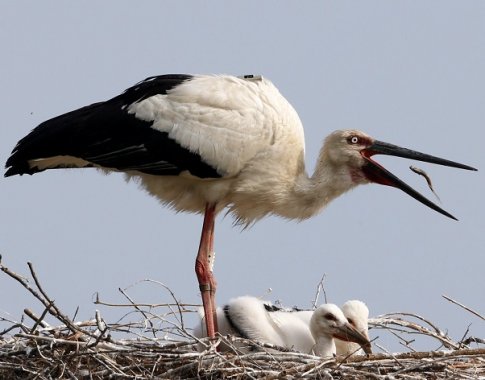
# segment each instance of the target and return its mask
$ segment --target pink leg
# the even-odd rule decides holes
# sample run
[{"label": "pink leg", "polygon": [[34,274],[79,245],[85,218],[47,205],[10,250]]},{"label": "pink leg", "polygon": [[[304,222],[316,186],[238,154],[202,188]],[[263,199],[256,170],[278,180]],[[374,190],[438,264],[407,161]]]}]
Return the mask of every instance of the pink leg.
[{"label": "pink leg", "polygon": [[[216,303],[215,298],[217,283],[213,274],[213,265],[211,265],[210,270],[210,294],[212,309],[213,319],[215,332],[218,332],[218,323],[216,309]],[[215,255],[214,250],[214,220],[213,222],[211,232],[209,240],[209,244],[208,253],[214,255]],[[215,258],[214,256],[211,261],[214,262]]]},{"label": "pink leg", "polygon": [[216,323],[214,319],[215,309],[215,301],[214,297],[215,291],[215,282],[209,263],[208,256],[213,247],[213,240],[215,216],[215,204],[207,204],[206,207],[199,249],[195,264],[195,270],[197,275],[203,303],[207,332],[208,337],[214,338],[216,331]]}]

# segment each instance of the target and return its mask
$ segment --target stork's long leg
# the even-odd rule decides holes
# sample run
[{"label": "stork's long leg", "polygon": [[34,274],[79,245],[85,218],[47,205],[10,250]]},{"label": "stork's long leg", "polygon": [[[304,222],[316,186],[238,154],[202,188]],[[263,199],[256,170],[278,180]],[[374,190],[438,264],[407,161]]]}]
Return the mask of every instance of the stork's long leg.
[{"label": "stork's long leg", "polygon": [[214,234],[215,216],[213,220],[211,231],[209,239],[208,255],[210,255],[209,265],[210,275],[210,296],[211,300],[212,308],[213,319],[215,332],[218,332],[218,323],[216,309],[217,303],[216,305],[215,296],[217,287],[217,283],[215,277],[213,273],[213,269],[215,260],[214,243]]},{"label": "stork's long leg", "polygon": [[212,250],[213,246],[213,240],[215,216],[215,204],[207,204],[206,207],[199,249],[195,264],[195,269],[199,283],[203,304],[207,331],[208,337],[215,338],[216,326],[214,321],[215,307],[215,281],[209,263],[209,254]]}]

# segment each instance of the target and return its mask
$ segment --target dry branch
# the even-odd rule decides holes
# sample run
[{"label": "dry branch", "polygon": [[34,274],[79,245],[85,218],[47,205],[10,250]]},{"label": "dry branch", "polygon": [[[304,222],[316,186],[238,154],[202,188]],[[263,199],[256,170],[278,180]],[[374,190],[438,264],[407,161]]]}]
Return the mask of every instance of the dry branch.
[{"label": "dry branch", "polygon": [[480,314],[472,309],[453,299],[445,295],[442,295],[442,297],[451,302],[463,308],[481,319],[485,321],[485,317]]}]

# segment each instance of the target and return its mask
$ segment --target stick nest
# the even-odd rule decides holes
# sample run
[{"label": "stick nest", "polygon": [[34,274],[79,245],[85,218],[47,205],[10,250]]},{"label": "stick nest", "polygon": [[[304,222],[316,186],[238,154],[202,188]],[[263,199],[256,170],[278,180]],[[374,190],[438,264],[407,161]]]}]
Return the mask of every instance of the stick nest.
[{"label": "stick nest", "polygon": [[[38,316],[27,308],[20,322],[0,316],[0,326],[6,326],[0,333],[0,379],[220,379],[224,378],[245,379],[343,379],[436,379],[440,378],[469,379],[485,378],[485,340],[467,336],[468,330],[460,341],[455,341],[429,321],[418,315],[407,313],[386,314],[370,320],[370,329],[379,329],[394,336],[407,352],[392,355],[375,341],[373,345],[385,352],[368,356],[326,359],[259,342],[231,336],[218,336],[214,342],[194,337],[185,325],[184,314],[195,311],[197,306],[178,303],[172,291],[157,281],[145,280],[164,288],[172,296],[173,302],[161,305],[135,303],[124,290],[119,289],[129,302],[115,305],[96,300],[96,304],[130,310],[117,323],[107,323],[97,310],[92,320],[77,322],[60,311],[52,300],[44,291],[30,262],[30,274],[35,284],[0,264],[0,269],[30,292],[43,306],[43,312]],[[430,339],[438,345],[438,349],[427,352],[416,352],[412,346],[416,335]],[[229,348],[229,352],[217,352],[216,346],[222,343]],[[481,315],[452,300],[447,299],[483,319]],[[55,319],[56,325],[46,323],[47,317]],[[135,316],[137,321],[129,320]]]}]

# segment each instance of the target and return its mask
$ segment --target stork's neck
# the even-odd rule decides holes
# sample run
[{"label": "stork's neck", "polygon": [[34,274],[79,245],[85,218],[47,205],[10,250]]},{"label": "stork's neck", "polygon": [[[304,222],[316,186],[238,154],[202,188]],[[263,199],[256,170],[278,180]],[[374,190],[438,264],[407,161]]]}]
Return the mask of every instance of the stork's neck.
[{"label": "stork's neck", "polygon": [[319,356],[323,358],[331,358],[335,355],[336,351],[336,348],[334,340],[331,336],[327,335],[321,335],[316,338],[316,343],[313,349],[315,355]]},{"label": "stork's neck", "polygon": [[272,213],[286,218],[303,220],[311,217],[316,214],[335,198],[359,184],[352,177],[347,165],[339,165],[329,159],[324,147],[321,151],[313,176],[309,177],[305,170],[303,156],[296,162],[291,162],[288,166],[274,163],[276,169],[283,168],[282,172],[275,175],[277,180],[273,180],[273,176],[266,176],[267,172],[253,174],[250,180],[244,176],[244,181],[236,186],[237,190],[232,194],[228,203],[234,204],[230,209],[235,215],[237,220],[243,224],[250,223]]},{"label": "stork's neck", "polygon": [[357,185],[353,179],[347,167],[338,166],[331,162],[326,155],[321,151],[314,174],[310,177],[303,171],[297,178],[292,192],[288,201],[288,213],[294,211],[296,214],[290,217],[303,219],[308,218],[316,214],[334,199]]}]

